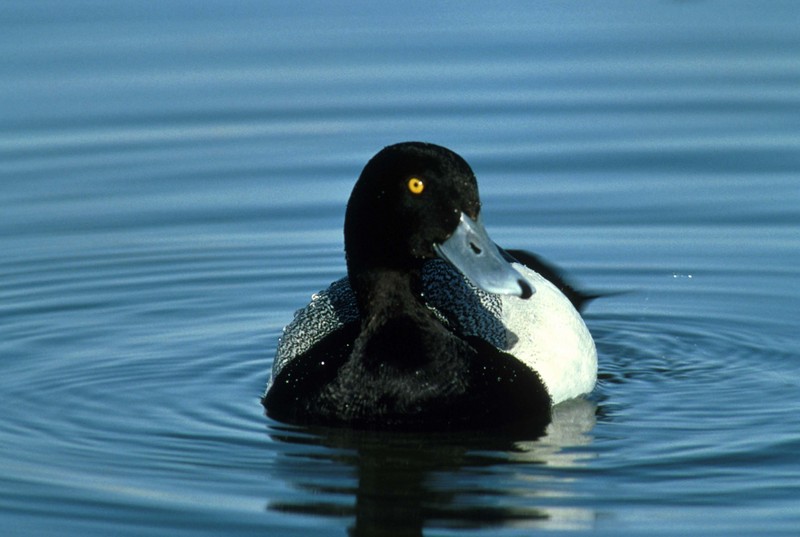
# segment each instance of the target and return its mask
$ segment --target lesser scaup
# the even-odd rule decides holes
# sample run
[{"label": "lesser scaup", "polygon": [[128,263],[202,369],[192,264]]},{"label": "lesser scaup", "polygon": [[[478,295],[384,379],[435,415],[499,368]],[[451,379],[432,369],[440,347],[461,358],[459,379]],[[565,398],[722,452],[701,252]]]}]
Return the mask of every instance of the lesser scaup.
[{"label": "lesser scaup", "polygon": [[309,305],[297,312],[280,339],[270,381],[262,401],[269,416],[289,423],[339,425],[362,428],[425,429],[481,428],[517,422],[548,423],[552,405],[593,390],[598,365],[594,343],[576,307],[589,297],[572,289],[548,265],[524,252],[505,253],[492,242],[481,223],[477,182],[469,165],[458,155],[443,147],[417,141],[387,146],[369,161],[354,187],[345,214],[344,235],[348,275],[313,297]]}]

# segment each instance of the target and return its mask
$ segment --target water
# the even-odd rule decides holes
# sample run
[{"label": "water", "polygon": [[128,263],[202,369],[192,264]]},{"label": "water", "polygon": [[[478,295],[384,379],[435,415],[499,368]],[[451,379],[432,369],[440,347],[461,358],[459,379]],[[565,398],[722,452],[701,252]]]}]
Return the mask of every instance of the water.
[{"label": "water", "polygon": [[[591,530],[603,534],[794,535],[800,526],[798,282],[800,259],[800,14],[794,2],[565,2],[554,4],[353,3],[347,8],[318,3],[11,2],[0,5],[0,172],[0,525],[3,535],[347,535],[527,535],[540,530]],[[344,273],[340,229],[348,192],[365,161],[382,146],[409,138],[441,143],[461,153],[478,173],[487,228],[503,246],[535,250],[564,267],[587,289],[628,292],[593,302],[586,315],[600,355],[600,383],[589,397],[559,408],[547,437],[536,439],[505,435],[381,435],[288,427],[264,418],[259,402],[281,328],[310,295]]]}]

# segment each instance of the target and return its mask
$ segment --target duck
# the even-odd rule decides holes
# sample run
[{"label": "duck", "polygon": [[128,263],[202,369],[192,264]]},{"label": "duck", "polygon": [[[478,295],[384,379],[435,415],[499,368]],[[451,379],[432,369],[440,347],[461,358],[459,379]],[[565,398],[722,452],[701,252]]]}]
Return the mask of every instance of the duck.
[{"label": "duck", "polygon": [[553,405],[592,392],[597,378],[596,346],[579,310],[595,296],[577,290],[552,264],[523,250],[504,250],[494,243],[483,225],[477,180],[468,162],[447,147],[424,142],[402,142],[385,147],[367,162],[353,188],[344,215],[344,244],[347,275],[313,296],[309,304],[298,311],[280,336],[267,388],[261,400],[268,417],[289,424],[394,430],[471,430],[523,423],[541,427],[550,422]]}]

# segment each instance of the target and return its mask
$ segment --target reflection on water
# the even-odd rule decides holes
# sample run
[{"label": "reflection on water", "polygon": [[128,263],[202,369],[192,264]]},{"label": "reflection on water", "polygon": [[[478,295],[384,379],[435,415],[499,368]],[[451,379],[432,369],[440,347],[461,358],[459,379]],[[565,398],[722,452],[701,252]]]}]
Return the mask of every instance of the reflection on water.
[{"label": "reflection on water", "polygon": [[[279,477],[304,493],[296,499],[271,500],[267,508],[277,511],[314,515],[354,518],[349,534],[356,536],[420,536],[427,527],[470,528],[505,526],[545,529],[578,529],[591,527],[595,516],[591,509],[548,506],[547,498],[569,496],[569,488],[563,475],[565,469],[583,466],[594,456],[575,448],[591,445],[590,432],[595,423],[596,405],[590,401],[577,399],[555,406],[552,421],[545,431],[504,431],[445,433],[438,435],[398,434],[330,428],[307,430],[274,426],[270,435],[275,441],[302,447],[281,454]],[[481,478],[500,472],[493,480]]]}]

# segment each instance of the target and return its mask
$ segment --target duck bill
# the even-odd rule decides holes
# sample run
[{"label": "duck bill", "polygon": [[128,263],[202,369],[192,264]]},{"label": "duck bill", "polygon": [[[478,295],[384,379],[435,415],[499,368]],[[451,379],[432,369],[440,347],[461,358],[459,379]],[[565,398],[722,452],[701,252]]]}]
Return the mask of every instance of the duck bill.
[{"label": "duck bill", "polygon": [[479,220],[474,220],[462,212],[458,226],[452,235],[442,243],[434,244],[434,249],[439,256],[450,263],[466,276],[474,285],[487,292],[497,294],[512,295],[527,299],[535,292],[533,286],[501,256],[499,249],[490,238]]}]

